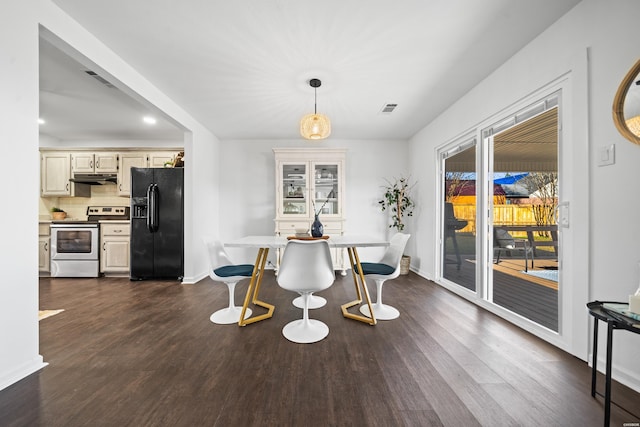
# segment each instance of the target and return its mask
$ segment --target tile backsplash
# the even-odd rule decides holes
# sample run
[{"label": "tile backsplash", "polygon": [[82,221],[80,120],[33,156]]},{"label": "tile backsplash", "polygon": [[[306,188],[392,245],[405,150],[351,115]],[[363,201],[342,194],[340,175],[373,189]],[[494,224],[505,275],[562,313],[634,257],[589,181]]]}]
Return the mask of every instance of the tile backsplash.
[{"label": "tile backsplash", "polygon": [[50,219],[50,209],[55,206],[60,208],[67,212],[67,217],[73,219],[86,220],[86,210],[88,206],[129,206],[129,197],[122,197],[117,195],[117,185],[105,184],[107,185],[91,185],[91,197],[40,197],[39,210],[39,216],[41,220],[46,220]]}]

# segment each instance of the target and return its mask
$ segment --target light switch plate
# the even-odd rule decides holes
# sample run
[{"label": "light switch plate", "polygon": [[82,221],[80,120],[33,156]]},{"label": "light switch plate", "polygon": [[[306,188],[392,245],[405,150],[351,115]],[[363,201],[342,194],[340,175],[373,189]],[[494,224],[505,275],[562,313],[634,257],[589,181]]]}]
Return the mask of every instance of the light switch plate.
[{"label": "light switch plate", "polygon": [[610,144],[612,145],[604,146],[599,148],[598,162],[598,166],[602,166],[613,165],[615,162],[615,144]]}]

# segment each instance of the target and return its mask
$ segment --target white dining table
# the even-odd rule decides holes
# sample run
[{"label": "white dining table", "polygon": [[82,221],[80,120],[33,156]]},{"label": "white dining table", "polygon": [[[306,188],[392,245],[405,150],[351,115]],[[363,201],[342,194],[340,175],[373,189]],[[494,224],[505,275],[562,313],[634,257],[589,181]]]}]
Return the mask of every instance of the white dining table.
[{"label": "white dining table", "polygon": [[[259,293],[265,269],[268,254],[270,249],[281,249],[285,247],[288,241],[296,237],[289,237],[269,235],[251,235],[223,243],[226,247],[247,248],[254,248],[258,249],[256,260],[248,289],[244,301],[238,325],[243,326],[273,317],[275,306],[259,299]],[[346,249],[350,260],[350,266],[356,265],[357,269],[351,268],[353,278],[356,291],[356,299],[340,306],[344,317],[374,325],[377,323],[374,315],[368,290],[356,248],[369,247],[384,247],[389,246],[389,242],[385,240],[362,235],[343,235],[341,236],[332,236],[325,239],[331,248]],[[362,303],[363,295],[372,317],[368,317],[349,312],[348,309]],[[245,314],[249,303],[268,309],[266,313],[250,317],[245,319]],[[313,239],[309,237],[304,239],[308,240]]]}]

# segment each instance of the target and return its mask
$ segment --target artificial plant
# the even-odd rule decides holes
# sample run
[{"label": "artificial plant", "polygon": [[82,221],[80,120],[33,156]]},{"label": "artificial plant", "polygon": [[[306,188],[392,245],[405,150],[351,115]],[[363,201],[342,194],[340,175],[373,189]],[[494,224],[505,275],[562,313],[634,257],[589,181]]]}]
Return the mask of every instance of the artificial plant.
[{"label": "artificial plant", "polygon": [[402,231],[405,226],[402,218],[412,216],[415,203],[410,195],[413,185],[409,183],[409,178],[401,177],[396,178],[392,181],[386,180],[387,185],[382,187],[384,191],[383,198],[378,201],[383,211],[390,209],[392,213],[392,223],[389,228],[395,227],[398,231]]}]

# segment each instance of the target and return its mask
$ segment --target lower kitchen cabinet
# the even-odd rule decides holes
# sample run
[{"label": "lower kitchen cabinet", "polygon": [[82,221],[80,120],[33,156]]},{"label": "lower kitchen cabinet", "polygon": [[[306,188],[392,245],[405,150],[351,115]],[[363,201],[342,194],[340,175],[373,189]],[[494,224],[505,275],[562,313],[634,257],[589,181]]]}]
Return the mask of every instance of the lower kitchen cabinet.
[{"label": "lower kitchen cabinet", "polygon": [[40,223],[39,226],[39,272],[45,274],[50,274],[50,228],[49,223]]},{"label": "lower kitchen cabinet", "polygon": [[129,223],[101,223],[100,230],[101,240],[100,272],[105,274],[116,273],[128,274],[130,269],[130,239]]}]

